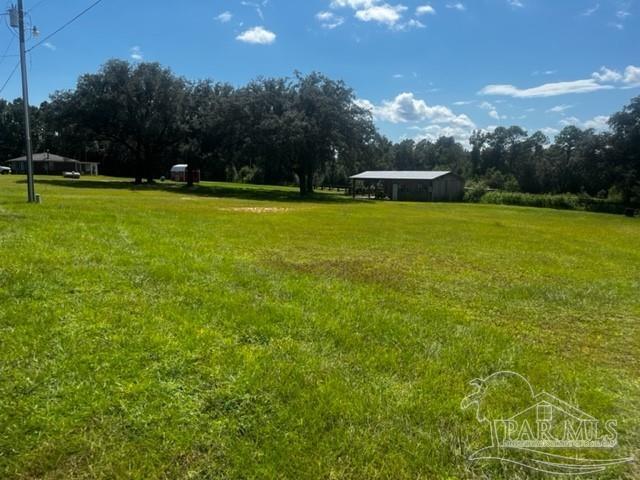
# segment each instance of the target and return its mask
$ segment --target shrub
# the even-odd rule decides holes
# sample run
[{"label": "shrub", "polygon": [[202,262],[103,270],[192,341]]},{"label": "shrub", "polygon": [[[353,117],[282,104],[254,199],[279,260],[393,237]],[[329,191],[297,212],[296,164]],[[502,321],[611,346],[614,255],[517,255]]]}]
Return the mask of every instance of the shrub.
[{"label": "shrub", "polygon": [[579,209],[579,200],[576,195],[564,194],[560,195],[544,194],[533,194],[513,192],[508,192],[497,191],[493,192],[489,192],[482,197],[481,203],[527,206],[542,208],[549,208],[571,210]]},{"label": "shrub", "polygon": [[484,195],[486,194],[488,189],[487,185],[481,182],[469,185],[466,189],[464,197],[464,201],[470,203],[479,203]]},{"label": "shrub", "polygon": [[524,206],[542,208],[547,208],[567,210],[581,210],[595,212],[617,214],[624,214],[625,210],[624,204],[607,199],[594,198],[584,194],[580,195],[570,194],[535,194],[499,191],[492,191],[483,195],[480,201],[480,203]]}]

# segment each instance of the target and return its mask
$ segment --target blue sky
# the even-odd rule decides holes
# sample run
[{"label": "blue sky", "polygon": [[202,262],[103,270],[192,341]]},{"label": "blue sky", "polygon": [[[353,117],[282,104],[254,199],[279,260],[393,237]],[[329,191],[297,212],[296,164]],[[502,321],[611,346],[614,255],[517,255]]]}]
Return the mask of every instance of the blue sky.
[{"label": "blue sky", "polygon": [[[356,90],[359,101],[373,111],[380,130],[395,140],[403,138],[435,138],[444,133],[464,140],[473,129],[518,124],[532,132],[540,128],[551,136],[566,124],[603,129],[607,117],[640,93],[640,0],[318,0],[190,0],[177,3],[159,0],[104,0],[95,9],[30,54],[29,70],[32,103],[39,103],[55,90],[72,88],[79,74],[96,71],[108,58],[157,61],[190,79],[209,78],[240,85],[257,76],[287,76],[297,69],[303,72],[315,70],[345,81]],[[24,0],[34,25],[46,36],[89,5],[92,0]],[[18,59],[12,57],[0,59],[0,86],[6,79]],[[15,75],[1,96],[12,99],[20,94],[19,75]],[[0,24],[0,55],[11,41],[12,33]],[[15,41],[7,53],[17,53]]]}]

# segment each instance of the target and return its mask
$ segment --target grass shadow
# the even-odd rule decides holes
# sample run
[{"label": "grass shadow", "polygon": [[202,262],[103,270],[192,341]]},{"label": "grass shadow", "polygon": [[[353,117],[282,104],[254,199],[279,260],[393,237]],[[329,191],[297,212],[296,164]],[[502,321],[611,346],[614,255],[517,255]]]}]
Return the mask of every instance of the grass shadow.
[{"label": "grass shadow", "polygon": [[[36,183],[50,186],[84,189],[106,189],[136,191],[156,191],[215,198],[232,198],[257,201],[286,202],[331,203],[358,202],[364,202],[368,200],[358,199],[354,200],[349,196],[337,193],[329,192],[316,193],[302,197],[299,192],[285,187],[222,183],[205,183],[191,187],[173,182],[161,182],[137,185],[130,181],[118,180],[81,180],[47,179],[37,178]],[[26,183],[22,181],[18,183]]]}]

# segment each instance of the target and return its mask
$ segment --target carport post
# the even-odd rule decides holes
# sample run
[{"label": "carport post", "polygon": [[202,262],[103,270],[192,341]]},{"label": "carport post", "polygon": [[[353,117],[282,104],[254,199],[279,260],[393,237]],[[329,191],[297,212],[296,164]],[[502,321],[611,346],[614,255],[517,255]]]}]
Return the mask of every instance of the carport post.
[{"label": "carport post", "polygon": [[356,179],[352,179],[352,196],[354,200],[356,197]]}]

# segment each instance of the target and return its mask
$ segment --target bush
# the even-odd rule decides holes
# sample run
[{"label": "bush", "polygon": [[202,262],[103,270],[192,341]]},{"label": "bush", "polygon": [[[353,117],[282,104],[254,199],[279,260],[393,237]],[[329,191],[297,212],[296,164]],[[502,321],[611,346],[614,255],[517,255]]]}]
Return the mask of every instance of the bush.
[{"label": "bush", "polygon": [[480,200],[480,203],[510,205],[568,210],[580,210],[594,212],[617,214],[624,214],[625,210],[624,204],[615,201],[590,197],[586,195],[564,194],[533,194],[512,192],[496,191],[485,193]]},{"label": "bush", "polygon": [[468,203],[479,203],[484,195],[487,193],[488,188],[486,184],[481,182],[469,185],[465,190],[464,201]]},{"label": "bush", "polygon": [[496,191],[494,192],[489,192],[482,197],[481,203],[511,205],[570,210],[574,210],[579,208],[579,200],[576,195],[564,194],[560,195],[544,194],[531,194],[525,193]]}]

